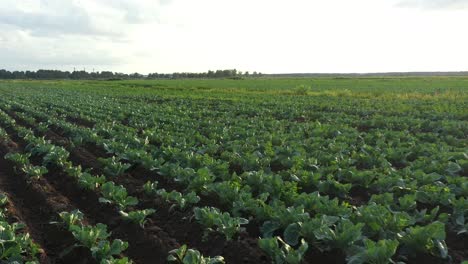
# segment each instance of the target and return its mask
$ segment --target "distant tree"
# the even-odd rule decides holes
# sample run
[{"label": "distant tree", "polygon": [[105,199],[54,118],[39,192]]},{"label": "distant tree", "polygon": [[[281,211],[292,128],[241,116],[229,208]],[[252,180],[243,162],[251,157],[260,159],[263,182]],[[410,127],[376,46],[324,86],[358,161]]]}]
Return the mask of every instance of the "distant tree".
[{"label": "distant tree", "polygon": [[144,77],[143,75],[136,72],[132,74],[129,76],[129,77],[133,79],[140,79]]},{"label": "distant tree", "polygon": [[36,72],[32,71],[26,71],[25,76],[25,78],[30,79],[35,79],[36,77]]},{"label": "distant tree", "polygon": [[14,71],[12,74],[14,79],[25,79],[25,73],[22,71]]},{"label": "distant tree", "polygon": [[[242,75],[247,76],[251,76],[247,70],[244,74],[242,72],[235,69],[229,69],[204,72],[197,73],[185,72],[176,72],[171,74],[155,73],[151,73],[146,76],[139,73],[128,74],[108,71],[94,72],[89,73],[84,70],[70,72],[66,71],[41,69],[37,71],[15,71],[11,72],[2,68],[0,71],[0,79],[82,79],[137,79],[141,79],[145,78],[150,79],[156,79],[163,78],[167,79],[174,78],[172,79],[187,78],[240,78]],[[253,72],[256,77],[258,72]]]},{"label": "distant tree", "polygon": [[99,77],[105,79],[109,79],[114,77],[114,73],[110,71],[101,71],[99,75]]},{"label": "distant tree", "polygon": [[74,71],[70,74],[70,78],[73,79],[90,79],[90,74],[88,72],[84,71]]},{"label": "distant tree", "polygon": [[6,70],[2,69],[1,71],[0,69],[0,78],[3,79],[12,79],[13,76],[12,76],[11,72],[10,72]]},{"label": "distant tree", "polygon": [[100,76],[99,72],[91,72],[89,75],[91,79],[98,79]]},{"label": "distant tree", "polygon": [[214,78],[215,76],[215,72],[210,70],[209,70],[207,74],[207,77],[210,78]]},{"label": "distant tree", "polygon": [[128,79],[129,77],[129,75],[124,73],[114,73],[114,78],[121,79]]},{"label": "distant tree", "polygon": [[224,74],[222,70],[216,70],[215,75],[214,73],[215,78],[219,78],[223,77],[223,73]]}]

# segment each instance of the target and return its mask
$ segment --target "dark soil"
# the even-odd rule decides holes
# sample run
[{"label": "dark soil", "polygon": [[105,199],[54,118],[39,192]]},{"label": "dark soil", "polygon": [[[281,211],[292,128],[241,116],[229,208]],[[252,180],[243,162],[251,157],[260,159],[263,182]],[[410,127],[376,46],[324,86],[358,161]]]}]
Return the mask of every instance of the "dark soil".
[{"label": "dark soil", "polygon": [[369,200],[371,195],[369,192],[369,189],[363,187],[358,185],[355,185],[350,189],[349,194],[348,202],[352,205],[356,206],[360,206],[368,203]]},{"label": "dark soil", "polygon": [[67,116],[66,120],[72,123],[74,123],[78,125],[83,127],[87,127],[91,128],[95,125],[94,122],[89,121],[81,118],[71,117],[72,116]]},{"label": "dark soil", "polygon": [[26,224],[27,228],[27,232],[31,235],[32,239],[42,247],[43,253],[40,257],[41,263],[95,263],[88,249],[82,248],[76,248],[67,254],[62,256],[62,253],[76,242],[72,234],[60,225],[50,223],[58,220],[58,213],[62,211],[75,209],[70,206],[68,199],[60,194],[46,181],[42,179],[33,183],[28,183],[23,175],[15,174],[12,164],[3,158],[4,155],[12,150],[2,145],[0,148],[0,189],[8,196],[10,203],[9,212],[22,222]]},{"label": "dark soil", "polygon": [[[137,209],[155,208],[158,212],[150,218],[143,229],[132,223],[124,222],[115,208],[99,203],[97,193],[80,189],[75,181],[59,170],[49,169],[49,173],[44,176],[50,183],[67,195],[74,204],[91,219],[97,219],[108,226],[114,237],[130,242],[126,254],[137,263],[154,263],[155,259],[157,263],[163,263],[167,256],[167,252],[180,246],[179,241],[199,250],[205,255],[209,256],[222,255],[228,263],[268,263],[266,255],[257,247],[257,239],[250,237],[247,233],[243,233],[238,240],[227,241],[221,234],[211,234],[204,240],[204,228],[197,223],[190,220],[192,214],[191,209],[184,212],[169,209],[171,205],[162,200],[146,198],[142,191],[142,186],[149,178],[145,177],[141,178],[134,177],[130,174],[126,174],[120,177],[111,179],[116,183],[124,185],[131,195],[137,196],[141,202]],[[103,150],[96,147],[91,151],[81,147],[70,149],[70,160],[76,165],[81,165],[85,168],[90,169],[95,173],[101,173],[101,166],[96,157],[93,153],[103,153]],[[55,144],[67,146],[68,139],[52,131],[43,134]],[[170,189],[172,184],[168,183],[165,187]],[[27,127],[32,127],[24,123],[22,124]],[[179,185],[177,189],[182,190]]]},{"label": "dark soil", "polygon": [[318,248],[310,247],[307,252],[306,255],[306,259],[310,260],[310,263],[316,263],[337,264],[344,264],[346,263],[345,259],[345,255],[342,251],[338,250],[334,250],[327,252],[322,252],[317,249]]},{"label": "dark soil", "polygon": [[[65,174],[60,170],[48,167],[49,173],[42,176],[40,187],[47,186],[48,189],[58,190],[67,200],[62,204],[65,208],[59,208],[57,212],[78,209],[86,215],[90,224],[102,223],[107,225],[112,234],[111,238],[116,239],[118,238],[128,242],[130,246],[125,252],[136,263],[164,263],[166,259],[168,251],[180,246],[175,240],[168,237],[166,233],[158,228],[144,230],[133,224],[124,223],[121,217],[116,209],[112,207],[98,202],[98,195],[94,192],[80,189],[76,181]],[[55,201],[52,196],[45,195],[46,198]],[[48,242],[50,240],[49,236],[45,236]],[[24,146],[24,141],[19,144]],[[42,182],[48,183],[44,185]]]},{"label": "dark soil", "polygon": [[[46,175],[47,179],[54,185],[60,186],[71,200],[78,205],[81,210],[94,219],[98,219],[108,225],[116,237],[129,241],[130,247],[127,251],[128,255],[137,263],[164,263],[167,251],[181,245],[177,242],[186,244],[201,251],[205,256],[223,255],[228,263],[269,263],[270,261],[257,247],[258,224],[254,223],[246,226],[248,232],[241,233],[235,240],[227,241],[222,235],[214,233],[205,236],[202,227],[191,219],[192,217],[191,208],[185,211],[175,210],[170,210],[170,204],[157,198],[151,199],[142,193],[142,185],[148,180],[158,180],[159,186],[168,190],[184,191],[184,187],[168,180],[154,172],[150,172],[140,167],[134,167],[126,174],[112,180],[125,186],[131,195],[138,197],[140,201],[138,208],[155,208],[157,213],[149,218],[144,230],[133,224],[123,222],[114,208],[97,203],[97,194],[90,192],[85,192],[77,187],[76,183],[58,171],[53,175]],[[71,154],[70,158],[73,163],[91,169],[95,173],[102,173],[101,166],[97,159],[99,157],[112,157],[106,151],[97,146],[88,144],[83,146],[70,149]],[[459,263],[463,260],[468,259],[467,235],[456,235],[449,232],[446,240],[453,263]],[[345,256],[341,251],[321,252],[311,246],[306,255],[306,260],[318,263],[345,263]],[[371,194],[368,189],[357,186],[352,188],[347,199],[352,205],[359,206],[368,202]],[[53,127],[51,131],[46,132],[46,136],[57,144],[69,145],[67,139],[59,128]],[[446,263],[448,261],[426,255],[420,256],[406,260],[407,263]],[[223,207],[215,198],[208,196],[201,199],[200,205]],[[87,123],[82,120],[66,118],[67,120],[81,126],[91,127],[95,124]],[[360,130],[367,131],[368,127],[361,127]],[[157,242],[151,243],[151,239]]]},{"label": "dark soil", "polygon": [[[166,180],[159,175],[138,167],[128,173],[112,179],[115,183],[125,186],[130,195],[135,196],[139,199],[140,203],[137,209],[155,208],[157,212],[149,218],[144,230],[156,230],[160,229],[165,230],[169,236],[184,244],[201,251],[204,255],[211,256],[222,255],[228,263],[267,263],[268,258],[257,246],[257,238],[249,236],[249,233],[243,233],[238,240],[227,241],[221,234],[212,234],[208,237],[204,238],[204,228],[199,224],[191,220],[193,214],[190,208],[183,212],[169,209],[172,205],[158,198],[152,199],[143,194],[142,186],[147,180],[159,180],[159,186],[171,190],[175,190],[183,191],[182,187]],[[102,174],[102,166],[92,152],[96,152],[97,147],[92,151],[79,147],[70,150],[71,154],[70,159],[74,164],[83,166],[83,168],[92,170],[96,174]],[[212,199],[206,200],[204,196],[198,206],[208,205],[220,208],[222,207],[217,200]]]},{"label": "dark soil", "polygon": [[[76,181],[66,175],[60,170],[48,167],[49,173],[45,174],[37,185],[50,190],[57,190],[68,200],[63,203],[63,208],[59,208],[54,216],[57,218],[57,213],[62,211],[78,209],[84,213],[90,224],[102,223],[108,225],[108,230],[112,232],[112,239],[120,239],[129,242],[129,248],[124,252],[136,263],[165,263],[167,256],[167,252],[180,246],[175,240],[167,236],[167,234],[159,228],[149,228],[144,230],[133,224],[123,222],[122,218],[119,214],[116,208],[98,202],[99,196],[94,192],[80,189]],[[23,147],[27,144],[21,139],[10,129],[6,129],[12,138],[18,142],[12,144]],[[56,241],[55,236],[50,236],[46,234],[38,232],[45,241]],[[41,157],[32,157],[31,162],[35,165],[39,165]],[[63,250],[51,250],[45,251],[60,254]],[[72,241],[71,245],[76,242],[69,232],[62,230],[71,237]],[[44,194],[44,199],[50,199],[55,202],[55,199],[49,198],[48,194]],[[20,184],[20,186],[27,186],[26,181]],[[52,221],[50,217],[45,221],[48,223]],[[33,223],[43,223],[36,220],[32,220]],[[55,135],[56,139],[61,138],[56,133]],[[71,261],[59,263],[77,263]],[[54,132],[48,132],[49,136]],[[59,245],[65,245],[61,241]],[[66,142],[62,138],[61,142]],[[18,196],[22,197],[23,194]]]},{"label": "dark soil", "polygon": [[124,222],[115,207],[104,204],[98,202],[99,196],[94,192],[81,189],[74,180],[70,178],[61,171],[57,170],[44,176],[53,184],[57,186],[78,206],[76,207],[89,217],[107,225],[112,234],[113,239],[121,239],[130,243],[126,253],[129,257],[137,263],[163,263],[167,256],[167,252],[175,248],[180,246],[177,242],[166,234],[162,229],[157,227],[141,229],[140,227],[134,224]]},{"label": "dark soil", "polygon": [[456,233],[452,232],[448,232],[447,235],[446,242],[449,249],[449,254],[452,258],[453,263],[460,263],[465,260],[468,260],[468,233],[462,234],[457,235]]}]

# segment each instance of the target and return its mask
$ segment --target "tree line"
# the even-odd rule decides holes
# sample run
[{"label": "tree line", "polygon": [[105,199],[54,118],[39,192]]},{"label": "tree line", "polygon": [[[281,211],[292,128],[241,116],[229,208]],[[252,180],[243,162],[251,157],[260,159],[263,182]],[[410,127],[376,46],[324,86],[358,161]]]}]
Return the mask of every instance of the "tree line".
[{"label": "tree line", "polygon": [[246,77],[258,77],[263,75],[257,72],[249,73],[248,71],[244,72],[238,71],[235,69],[211,71],[199,73],[182,72],[168,73],[152,73],[145,75],[138,73],[129,74],[107,71],[96,72],[78,71],[72,71],[48,70],[26,71],[9,71],[1,68],[0,73],[0,79],[108,79],[170,79],[193,78],[232,78],[234,79]]}]

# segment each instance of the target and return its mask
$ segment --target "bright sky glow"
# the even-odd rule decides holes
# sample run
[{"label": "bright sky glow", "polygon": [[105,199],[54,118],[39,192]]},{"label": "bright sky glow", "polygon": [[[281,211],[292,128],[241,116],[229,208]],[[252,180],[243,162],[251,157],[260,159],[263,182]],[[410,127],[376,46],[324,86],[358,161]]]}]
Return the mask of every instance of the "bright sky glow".
[{"label": "bright sky glow", "polygon": [[60,69],[65,70],[82,69],[109,70],[123,72],[196,72],[230,68],[268,73],[325,72],[449,71],[468,71],[468,0],[219,0],[0,0],[0,67],[12,70]]}]

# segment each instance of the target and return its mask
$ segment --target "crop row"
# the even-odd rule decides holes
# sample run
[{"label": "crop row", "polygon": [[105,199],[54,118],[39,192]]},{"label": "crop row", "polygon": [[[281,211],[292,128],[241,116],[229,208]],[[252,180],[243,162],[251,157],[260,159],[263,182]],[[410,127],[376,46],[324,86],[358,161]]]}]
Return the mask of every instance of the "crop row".
[{"label": "crop row", "polygon": [[[23,127],[15,124],[16,122],[3,112],[1,112],[1,124],[6,127],[13,129],[26,145],[24,154],[16,152],[9,153],[4,157],[13,162],[18,170],[22,172],[27,177],[29,182],[33,184],[45,174],[48,173],[48,168],[56,169],[57,168],[63,169],[67,176],[75,179],[81,189],[91,191],[99,191],[101,196],[98,202],[114,204],[120,209],[120,214],[123,219],[139,225],[143,228],[146,216],[155,212],[153,209],[133,210],[128,207],[137,205],[138,201],[135,197],[128,196],[124,187],[115,185],[113,182],[109,181],[103,176],[94,176],[87,172],[83,172],[80,166],[75,166],[68,160],[69,152],[62,147],[53,145],[43,138],[38,138],[34,136],[34,132]],[[81,212],[75,211],[71,213],[64,212],[60,213],[60,217],[65,221],[67,227],[79,243],[78,245],[89,248],[94,258],[101,263],[131,263],[127,258],[115,258],[128,247],[128,243],[120,241],[118,238],[111,243],[106,239],[111,234],[106,232],[107,226],[99,223],[93,226],[85,225],[81,224],[82,216]],[[201,255],[197,250],[188,250],[191,259],[196,258],[192,261],[201,260],[210,260]],[[38,160],[36,159],[42,156],[42,160],[40,164],[31,164],[30,159]],[[80,225],[76,225],[69,222],[70,218],[76,218],[80,221]],[[186,252],[186,248],[184,245],[181,249]],[[9,136],[2,130],[5,137]],[[216,259],[221,262],[221,256]],[[180,261],[176,257],[174,261]],[[126,212],[122,210],[130,209]],[[187,253],[179,253],[183,255]]]},{"label": "crop row", "polygon": [[[254,105],[248,99],[238,98],[239,102],[217,99],[188,99],[181,95],[173,97],[159,97],[111,94],[102,97],[64,89],[52,92],[46,89],[43,96],[29,90],[5,98],[1,103],[4,110],[10,111],[39,131],[57,130],[77,146],[91,146],[104,150],[108,156],[100,161],[106,178],[117,179],[133,168],[141,167],[154,178],[142,185],[145,195],[159,197],[172,203],[180,210],[198,203],[209,206],[193,208],[194,219],[207,229],[223,233],[226,240],[237,237],[243,226],[249,227],[249,233],[261,235],[258,244],[276,262],[298,263],[303,260],[313,260],[314,255],[338,252],[351,263],[399,261],[411,262],[424,255],[440,260],[447,260],[467,253],[456,248],[466,238],[467,232],[468,194],[466,140],[467,123],[460,111],[417,111],[430,108],[429,102],[417,101],[404,105],[409,111],[399,111],[385,103],[352,100],[341,105],[327,99],[323,103],[299,101],[276,104],[268,100]],[[71,100],[64,96],[77,96],[80,100]],[[169,183],[173,190],[161,189]],[[355,103],[362,103],[362,107],[352,108]],[[451,107],[438,104],[443,110]]]}]

